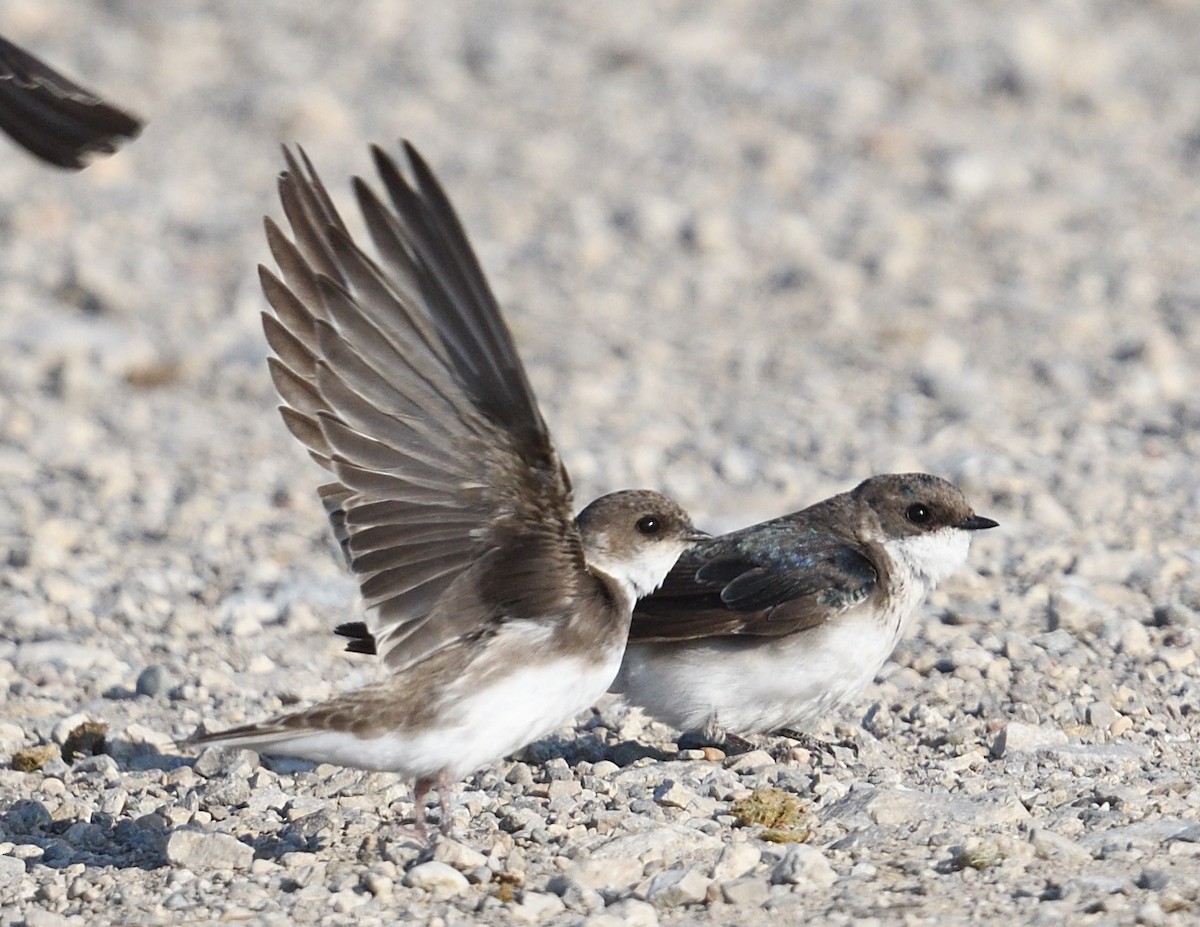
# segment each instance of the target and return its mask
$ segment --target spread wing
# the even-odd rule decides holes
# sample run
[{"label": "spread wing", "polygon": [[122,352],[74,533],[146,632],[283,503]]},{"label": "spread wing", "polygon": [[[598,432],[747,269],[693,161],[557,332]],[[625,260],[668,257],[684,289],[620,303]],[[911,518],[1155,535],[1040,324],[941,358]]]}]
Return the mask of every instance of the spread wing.
[{"label": "spread wing", "polygon": [[354,180],[355,195],[379,258],[375,261],[354,243],[308,159],[285,151],[287,169],[279,179],[280,198],[293,236],[266,219],[267,239],[281,276],[260,267],[260,280],[274,313],[263,313],[264,328],[274,356],[269,361],[286,425],[334,479],[319,489],[338,541],[358,578],[367,613],[366,632],[388,666],[397,671],[453,640],[483,632],[512,613],[528,619],[559,617],[588,576],[573,518],[568,477],[555,451],[508,329],[453,209],[424,160],[406,143],[411,183],[384,152],[372,149],[390,207],[361,179]]},{"label": "spread wing", "polygon": [[847,541],[822,530],[797,526],[786,517],[698,544],[682,555],[661,588],[635,606],[630,641],[680,640],[729,635],[783,636],[818,625],[872,596],[878,585],[878,573],[866,555]]},{"label": "spread wing", "polygon": [[142,128],[140,120],[117,108],[65,77],[19,47],[0,37],[0,128],[34,155],[56,166],[76,170],[85,167],[91,154],[113,154],[124,140],[136,137]]}]

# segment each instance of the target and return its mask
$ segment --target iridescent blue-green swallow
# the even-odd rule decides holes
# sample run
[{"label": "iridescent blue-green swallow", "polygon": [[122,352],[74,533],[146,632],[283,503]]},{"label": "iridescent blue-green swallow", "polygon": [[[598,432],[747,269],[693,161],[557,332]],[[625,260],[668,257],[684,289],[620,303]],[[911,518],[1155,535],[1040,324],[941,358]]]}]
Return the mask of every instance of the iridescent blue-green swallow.
[{"label": "iridescent blue-green swallow", "polygon": [[807,730],[869,684],[902,637],[929,592],[965,561],[972,533],[998,524],[974,513],[961,492],[946,480],[925,474],[873,476],[849,492],[829,498],[799,512],[701,542],[683,554],[660,588],[636,605],[627,653],[613,689],[656,719],[719,744],[727,734]]}]

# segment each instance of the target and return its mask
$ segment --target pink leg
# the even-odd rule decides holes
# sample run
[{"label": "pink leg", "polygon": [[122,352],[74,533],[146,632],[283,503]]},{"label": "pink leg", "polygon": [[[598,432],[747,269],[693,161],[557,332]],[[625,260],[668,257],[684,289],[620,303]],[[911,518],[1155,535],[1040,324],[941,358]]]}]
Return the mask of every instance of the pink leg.
[{"label": "pink leg", "polygon": [[423,842],[427,840],[426,803],[429,792],[434,782],[432,779],[417,779],[414,785],[414,812],[415,828],[419,839]]},{"label": "pink leg", "polygon": [[451,787],[446,770],[442,769],[437,776],[437,786],[441,813],[440,830],[443,836],[451,836],[451,821],[449,799]]}]

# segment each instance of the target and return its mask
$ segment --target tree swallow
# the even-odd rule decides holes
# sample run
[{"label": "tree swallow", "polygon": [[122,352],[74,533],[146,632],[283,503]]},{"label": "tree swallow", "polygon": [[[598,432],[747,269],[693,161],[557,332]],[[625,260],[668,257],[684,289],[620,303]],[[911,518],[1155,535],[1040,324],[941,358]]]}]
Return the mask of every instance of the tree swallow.
[{"label": "tree swallow", "polygon": [[141,121],[73,82],[16,45],[0,36],[0,129],[38,158],[58,167],[75,170],[84,168],[93,154],[113,154],[125,140],[137,137],[142,127]]},{"label": "tree swallow", "polygon": [[739,734],[805,729],[860,692],[872,680],[906,630],[929,591],[965,561],[972,532],[997,526],[997,522],[975,514],[960,491],[946,480],[924,474],[873,476],[854,489],[794,513],[697,544],[680,558],[659,590],[636,605],[627,653],[613,689],[657,719],[686,732],[699,731],[708,743],[722,743],[727,732]]},{"label": "tree swallow", "polygon": [[423,831],[425,796],[436,783],[446,831],[448,783],[568,722],[606,691],[620,666],[634,602],[656,589],[682,551],[702,537],[678,504],[655,492],[623,491],[600,497],[573,519],[569,479],[552,443],[508,329],[453,208],[428,166],[406,142],[411,182],[384,152],[372,150],[391,208],[358,177],[353,189],[379,258],[371,259],[352,239],[306,156],[301,167],[289,151],[278,187],[292,238],[267,219],[267,238],[282,278],[260,267],[261,283],[273,311],[263,317],[282,414],[290,430],[332,476],[319,491],[351,570],[357,574],[367,614],[365,628],[391,676],[376,683],[274,719],[197,737],[191,743],[245,746],[267,753],[401,773],[415,779],[415,815]]}]

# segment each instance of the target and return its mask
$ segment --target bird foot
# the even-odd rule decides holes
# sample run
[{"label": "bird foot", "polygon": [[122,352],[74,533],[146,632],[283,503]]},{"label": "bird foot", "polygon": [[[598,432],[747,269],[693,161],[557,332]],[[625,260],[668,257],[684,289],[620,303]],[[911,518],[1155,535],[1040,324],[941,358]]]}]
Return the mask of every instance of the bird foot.
[{"label": "bird foot", "polygon": [[710,747],[716,747],[728,755],[735,755],[747,752],[754,748],[753,744],[746,739],[718,728],[712,729],[706,727],[696,731],[683,732],[676,742],[679,750],[692,749],[702,749]]}]

